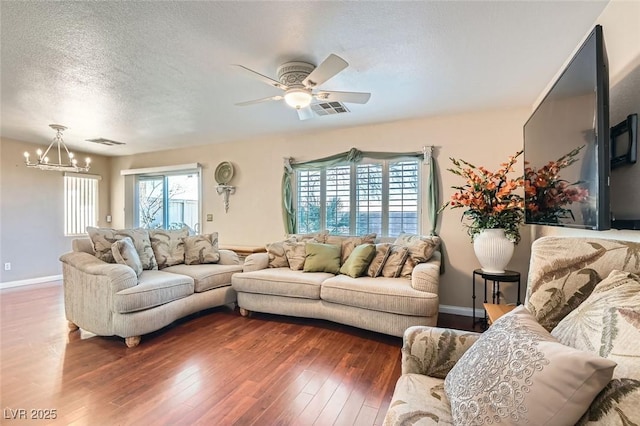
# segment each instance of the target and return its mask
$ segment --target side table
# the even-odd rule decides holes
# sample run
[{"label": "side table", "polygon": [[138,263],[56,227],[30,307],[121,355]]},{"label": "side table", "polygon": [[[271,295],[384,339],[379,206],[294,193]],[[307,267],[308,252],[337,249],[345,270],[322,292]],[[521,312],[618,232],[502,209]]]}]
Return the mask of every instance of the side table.
[{"label": "side table", "polygon": [[488,325],[492,324],[500,317],[516,308],[516,305],[497,304],[485,303],[483,305],[488,317]]},{"label": "side table", "polygon": [[472,326],[475,326],[476,322],[475,308],[476,306],[476,277],[480,277],[484,282],[484,303],[488,303],[487,294],[487,286],[488,282],[492,282],[492,304],[496,304],[499,302],[500,286],[500,282],[517,282],[517,305],[521,304],[521,294],[520,290],[521,286],[521,276],[519,272],[515,271],[507,270],[503,273],[492,273],[486,272],[481,269],[475,269],[473,272],[472,288],[473,310],[473,321]]}]

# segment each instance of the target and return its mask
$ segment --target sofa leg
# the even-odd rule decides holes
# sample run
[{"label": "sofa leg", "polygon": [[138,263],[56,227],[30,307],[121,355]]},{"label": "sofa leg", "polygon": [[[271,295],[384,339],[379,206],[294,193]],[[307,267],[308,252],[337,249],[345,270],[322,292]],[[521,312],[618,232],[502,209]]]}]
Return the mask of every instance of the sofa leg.
[{"label": "sofa leg", "polygon": [[240,311],[241,316],[245,317],[249,317],[251,315],[251,311],[244,308],[240,307],[239,311]]},{"label": "sofa leg", "polygon": [[68,321],[68,327],[70,332],[72,332],[78,330],[79,328],[76,324],[70,321]]},{"label": "sofa leg", "polygon": [[130,337],[126,337],[125,339],[125,343],[127,347],[132,348],[138,346],[141,340],[141,336],[132,336]]}]

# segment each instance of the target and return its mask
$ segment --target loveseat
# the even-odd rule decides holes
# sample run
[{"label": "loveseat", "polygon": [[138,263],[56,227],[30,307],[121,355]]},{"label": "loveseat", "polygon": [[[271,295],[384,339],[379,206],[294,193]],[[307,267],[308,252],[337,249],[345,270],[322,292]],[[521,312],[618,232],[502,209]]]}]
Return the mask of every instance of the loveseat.
[{"label": "loveseat", "polygon": [[[267,246],[268,253],[256,253],[246,257],[242,273],[233,274],[232,285],[237,293],[237,302],[242,315],[247,316],[251,311],[300,317],[323,319],[390,335],[401,336],[408,327],[418,325],[436,325],[439,306],[438,290],[440,267],[439,237],[424,237],[404,235],[390,242],[376,241],[375,233],[359,237],[329,235],[325,233],[291,235],[286,241],[274,243]],[[361,274],[345,272],[345,265],[351,264],[358,251],[372,246],[374,254],[370,260],[363,260]],[[333,255],[338,257],[332,267],[327,267],[317,260],[310,248],[324,250],[328,246],[337,248]],[[283,246],[291,248],[286,255]]]},{"label": "loveseat", "polygon": [[640,243],[599,239],[544,237],[533,243],[525,305],[500,318],[483,334],[432,327],[411,327],[404,333],[402,353],[402,374],[398,381],[384,425],[422,424],[473,424],[624,425],[640,425],[640,280]]},{"label": "loveseat", "polygon": [[[239,258],[233,251],[217,250],[217,233],[206,236],[188,236],[186,231],[151,231],[151,239],[147,230],[114,230],[92,228],[88,234],[93,238],[77,239],[72,241],[72,251],[62,256],[65,311],[70,330],[74,331],[79,328],[101,336],[121,336],[128,347],[138,346],[142,335],[158,330],[187,315],[210,308],[235,304],[236,294],[231,285],[231,275],[242,270]],[[113,245],[131,248],[129,255],[142,262],[132,262],[127,259],[118,259],[123,264],[115,263]],[[194,246],[184,249],[188,243]]]}]

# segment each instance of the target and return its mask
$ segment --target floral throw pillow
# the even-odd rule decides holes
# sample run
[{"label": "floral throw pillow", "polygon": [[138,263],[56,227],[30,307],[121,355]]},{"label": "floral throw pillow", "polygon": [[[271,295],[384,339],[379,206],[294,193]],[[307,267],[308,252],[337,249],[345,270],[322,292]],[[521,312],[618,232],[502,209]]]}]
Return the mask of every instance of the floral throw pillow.
[{"label": "floral throw pillow", "polygon": [[179,264],[183,264],[185,260],[185,254],[183,238],[187,237],[189,233],[188,228],[184,228],[179,230],[149,230],[151,244],[159,269]]},{"label": "floral throw pillow", "polygon": [[614,270],[608,277],[596,285],[591,294],[584,302],[570,313],[553,329],[551,334],[564,344],[600,355],[618,363],[612,380],[596,398],[579,424],[620,424],[640,424],[640,345],[640,276],[632,273]]},{"label": "floral throw pillow", "polygon": [[153,270],[158,269],[158,267],[151,244],[148,230],[142,228],[128,229],[122,229],[118,230],[109,228],[103,228],[87,227],[86,229],[92,242],[96,257],[108,263],[115,263],[111,249],[111,245],[116,241],[128,237],[132,240],[141,261],[144,270]]},{"label": "floral throw pillow", "polygon": [[218,249],[218,233],[215,232],[211,234],[191,236],[183,238],[185,250],[185,264],[190,265],[199,264],[218,263],[220,256]]},{"label": "floral throw pillow", "polygon": [[314,240],[306,240],[308,241],[294,242],[285,242],[283,245],[288,264],[291,270],[301,270],[303,269],[306,257],[306,243]]},{"label": "floral throw pillow", "polygon": [[290,267],[285,253],[284,244],[287,242],[296,242],[295,238],[292,237],[286,240],[272,243],[266,245],[266,248],[269,259],[268,267],[271,268]]},{"label": "floral throw pillow", "polygon": [[376,245],[376,251],[374,256],[368,267],[367,271],[367,275],[374,278],[380,276],[388,256],[389,256],[392,244],[388,243],[380,243]]},{"label": "floral throw pillow", "polygon": [[116,263],[126,265],[132,268],[138,277],[140,276],[143,270],[142,263],[131,238],[127,237],[116,241],[112,245],[112,251],[113,257]]},{"label": "floral throw pillow", "polygon": [[382,269],[381,276],[389,278],[396,278],[400,276],[405,263],[409,257],[409,250],[407,247],[392,245],[390,248]]},{"label": "floral throw pillow", "polygon": [[498,423],[508,425],[528,425],[575,424],[589,407],[594,398],[611,380],[616,363],[588,352],[578,350],[561,344],[540,325],[523,305],[497,320],[469,349],[452,369],[445,379],[445,391],[450,401],[455,425],[474,425]]}]

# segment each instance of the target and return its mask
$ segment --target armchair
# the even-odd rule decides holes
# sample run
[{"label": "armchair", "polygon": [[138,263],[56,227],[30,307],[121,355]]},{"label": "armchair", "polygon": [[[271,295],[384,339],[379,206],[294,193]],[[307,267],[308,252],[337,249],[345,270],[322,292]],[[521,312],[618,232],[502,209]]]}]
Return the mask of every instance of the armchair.
[{"label": "armchair", "polygon": [[[531,317],[536,336],[551,332],[550,336],[531,345],[543,358],[536,371],[550,370],[560,364],[560,371],[567,372],[569,376],[588,375],[587,368],[573,362],[574,356],[587,358],[599,375],[600,387],[582,401],[583,405],[574,420],[568,420],[566,406],[574,403],[568,395],[567,405],[557,411],[548,424],[573,424],[586,425],[621,425],[640,424],[640,348],[637,344],[640,335],[640,243],[590,238],[568,238],[546,237],[533,242],[525,314]],[[481,338],[483,334],[434,327],[416,326],[405,330],[402,351],[402,374],[397,383],[392,400],[384,421],[384,425],[423,424],[454,424],[452,405],[445,389],[461,369],[449,374],[459,360]],[[547,388],[542,383],[535,389],[540,377],[526,376],[527,388],[544,394]],[[517,333],[502,329],[503,334],[493,341],[495,347],[501,347]],[[492,398],[500,398],[505,395],[488,389],[494,383],[485,379],[480,387]],[[547,405],[535,400],[527,409],[529,413],[546,411]],[[573,394],[560,387],[561,378],[551,375],[552,388],[557,386],[562,396]],[[545,344],[555,345],[555,359],[540,349]],[[472,357],[478,358],[477,345],[463,362]],[[495,423],[502,413],[489,412]],[[508,418],[506,424],[519,424],[518,419]],[[479,383],[480,377],[465,382]],[[497,369],[498,364],[487,363],[483,363]]]}]

